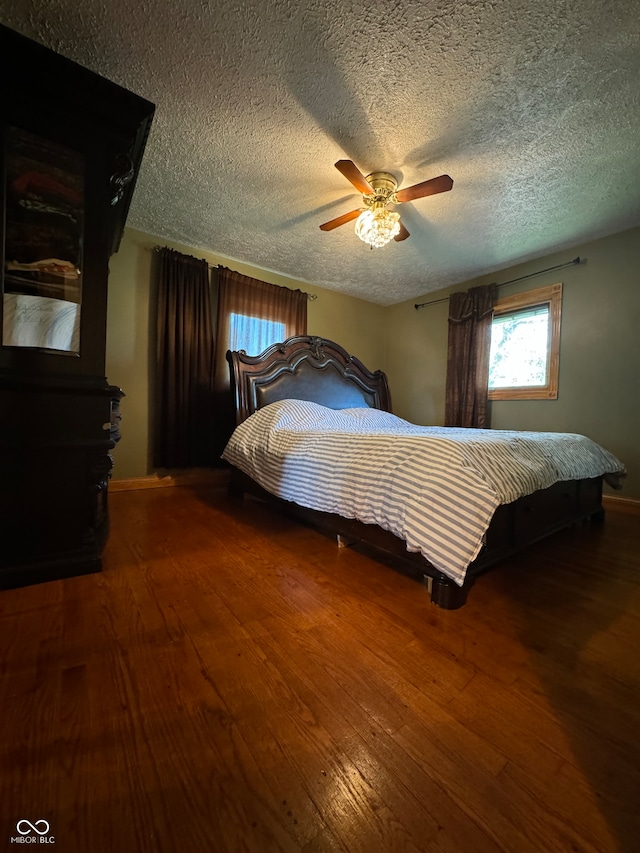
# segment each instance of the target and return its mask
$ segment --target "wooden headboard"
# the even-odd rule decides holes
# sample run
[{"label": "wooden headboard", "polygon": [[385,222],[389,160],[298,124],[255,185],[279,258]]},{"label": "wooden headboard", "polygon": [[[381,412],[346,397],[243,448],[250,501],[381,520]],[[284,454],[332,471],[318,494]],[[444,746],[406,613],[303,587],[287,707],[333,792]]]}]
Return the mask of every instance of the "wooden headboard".
[{"label": "wooden headboard", "polygon": [[243,351],[228,351],[226,355],[230,365],[232,390],[235,396],[236,424],[241,423],[255,411],[270,403],[285,399],[296,399],[314,402],[334,409],[364,407],[391,411],[391,401],[386,375],[381,371],[371,372],[354,356],[349,355],[339,344],[323,338],[312,336],[297,336],[271,346],[258,356],[249,356]]}]

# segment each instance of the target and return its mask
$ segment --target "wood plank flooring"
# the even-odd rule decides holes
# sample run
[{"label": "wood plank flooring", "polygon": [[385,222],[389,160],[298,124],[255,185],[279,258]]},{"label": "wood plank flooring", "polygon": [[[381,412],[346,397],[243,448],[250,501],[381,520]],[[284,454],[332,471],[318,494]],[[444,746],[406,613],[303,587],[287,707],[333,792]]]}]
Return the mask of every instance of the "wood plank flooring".
[{"label": "wood plank flooring", "polygon": [[640,549],[634,516],[610,511],[604,526],[573,528],[477,581],[463,609],[447,613],[432,606],[422,585],[354,549],[338,549],[334,542],[254,501],[233,502],[221,490],[178,487],[111,494],[112,529],[102,573],[0,593],[0,850],[14,849],[17,821],[48,821],[56,850],[72,853],[269,853],[275,851],[366,853],[630,853],[640,846]]}]

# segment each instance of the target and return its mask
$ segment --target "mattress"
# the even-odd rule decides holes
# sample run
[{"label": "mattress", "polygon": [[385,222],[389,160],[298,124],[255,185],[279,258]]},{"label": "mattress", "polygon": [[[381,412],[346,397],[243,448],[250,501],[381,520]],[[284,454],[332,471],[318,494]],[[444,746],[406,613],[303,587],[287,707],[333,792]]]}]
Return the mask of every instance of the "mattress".
[{"label": "mattress", "polygon": [[309,402],[285,399],[260,409],[236,428],[222,456],[274,495],[302,506],[377,525],[403,539],[409,551],[419,552],[434,566],[461,586],[470,563],[477,557],[496,507],[558,482],[604,476],[615,487],[625,474],[623,463],[597,443],[580,434],[429,427],[412,424],[388,412],[365,408],[334,410]]}]

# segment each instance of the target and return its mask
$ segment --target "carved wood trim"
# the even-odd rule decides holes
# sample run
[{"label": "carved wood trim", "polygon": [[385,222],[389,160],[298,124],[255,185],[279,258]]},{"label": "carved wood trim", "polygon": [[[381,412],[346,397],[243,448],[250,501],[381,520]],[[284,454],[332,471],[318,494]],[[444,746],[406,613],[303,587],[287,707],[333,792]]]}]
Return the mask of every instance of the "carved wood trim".
[{"label": "carved wood trim", "polygon": [[325,395],[320,386],[328,381],[328,371],[335,371],[336,384],[340,383],[365,405],[391,412],[391,399],[386,375],[382,371],[370,372],[361,361],[335,342],[318,336],[295,336],[281,343],[275,343],[258,356],[249,356],[241,351],[227,351],[231,374],[231,386],[235,396],[236,423],[241,423],[262,405],[269,401],[269,393],[284,376],[289,375],[294,380],[300,380],[300,388],[305,387],[296,398],[322,402]]}]

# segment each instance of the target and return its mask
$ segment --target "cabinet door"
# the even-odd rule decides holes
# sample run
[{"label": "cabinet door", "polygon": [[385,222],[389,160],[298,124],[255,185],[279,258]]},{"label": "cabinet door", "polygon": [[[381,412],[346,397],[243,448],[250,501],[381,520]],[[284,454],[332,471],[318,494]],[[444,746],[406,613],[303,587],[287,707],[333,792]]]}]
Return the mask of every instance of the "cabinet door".
[{"label": "cabinet door", "polygon": [[73,122],[61,133],[59,128],[48,131],[38,127],[41,121],[23,120],[5,121],[3,128],[4,183],[2,189],[2,215],[3,235],[0,370],[16,374],[98,377],[104,382],[104,366],[108,256],[106,243],[108,199],[108,166],[103,144]]},{"label": "cabinet door", "polygon": [[3,170],[0,180],[1,284],[0,375],[48,375],[104,387],[108,259],[119,243],[154,110],[152,103],[0,25],[0,141]]}]

